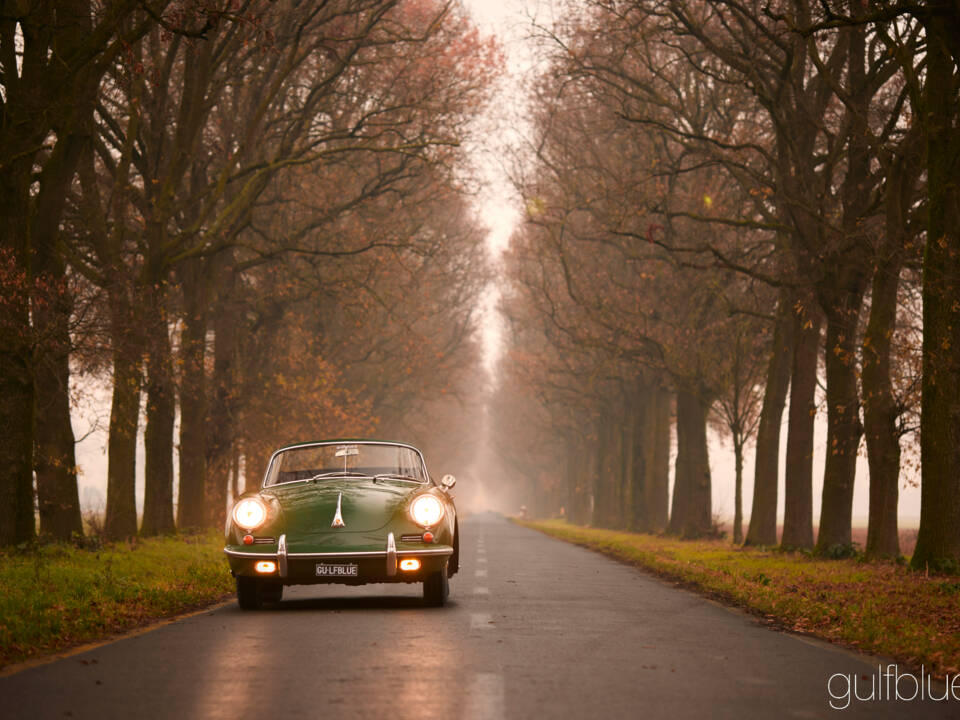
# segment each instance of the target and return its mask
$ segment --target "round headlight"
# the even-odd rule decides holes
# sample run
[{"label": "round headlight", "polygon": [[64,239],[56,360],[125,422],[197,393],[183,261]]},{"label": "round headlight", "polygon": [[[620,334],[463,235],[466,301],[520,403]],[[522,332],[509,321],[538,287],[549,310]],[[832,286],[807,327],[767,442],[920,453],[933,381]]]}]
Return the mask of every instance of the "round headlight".
[{"label": "round headlight", "polygon": [[233,510],[233,518],[237,525],[248,530],[251,530],[261,525],[266,518],[266,508],[262,502],[255,498],[246,498],[239,501],[235,506]]},{"label": "round headlight", "polygon": [[425,494],[416,498],[411,505],[410,512],[412,519],[419,525],[426,527],[436,526],[444,516],[444,508],[442,503],[433,495]]}]

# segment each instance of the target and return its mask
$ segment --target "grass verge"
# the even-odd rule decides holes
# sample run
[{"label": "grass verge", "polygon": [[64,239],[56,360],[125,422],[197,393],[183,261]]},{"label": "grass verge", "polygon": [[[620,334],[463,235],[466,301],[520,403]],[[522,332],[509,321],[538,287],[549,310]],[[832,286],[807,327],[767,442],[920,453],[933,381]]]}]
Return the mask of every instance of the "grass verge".
[{"label": "grass verge", "polygon": [[230,594],[235,588],[222,554],[223,542],[222,533],[212,532],[206,534],[156,538],[104,545],[98,549],[81,549],[64,543],[2,550],[0,557],[0,667],[96,640],[140,626],[151,621],[208,605]]},{"label": "grass verge", "polygon": [[630,533],[570,525],[560,520],[521,522],[520,524],[625,561],[747,610],[784,629],[819,637],[870,653],[886,656],[913,667],[923,665],[929,673],[941,676],[960,672],[960,577],[929,577],[895,564],[869,564],[854,560],[822,560],[803,554],[737,547],[724,540],[686,541],[651,535]]}]

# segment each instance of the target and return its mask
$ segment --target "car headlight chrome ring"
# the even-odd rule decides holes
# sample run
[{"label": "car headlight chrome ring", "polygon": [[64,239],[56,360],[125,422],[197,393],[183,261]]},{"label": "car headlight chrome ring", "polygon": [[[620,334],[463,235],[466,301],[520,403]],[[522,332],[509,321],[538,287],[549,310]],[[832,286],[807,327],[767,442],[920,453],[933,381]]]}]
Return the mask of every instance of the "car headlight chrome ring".
[{"label": "car headlight chrome ring", "polygon": [[444,516],[444,507],[441,501],[433,495],[429,494],[419,495],[411,504],[410,509],[410,515],[414,522],[423,527],[432,527],[438,524]]},{"label": "car headlight chrome ring", "polygon": [[267,514],[267,510],[263,502],[255,498],[244,498],[235,505],[232,513],[235,523],[242,528],[249,530],[253,530],[263,524],[266,519]]}]

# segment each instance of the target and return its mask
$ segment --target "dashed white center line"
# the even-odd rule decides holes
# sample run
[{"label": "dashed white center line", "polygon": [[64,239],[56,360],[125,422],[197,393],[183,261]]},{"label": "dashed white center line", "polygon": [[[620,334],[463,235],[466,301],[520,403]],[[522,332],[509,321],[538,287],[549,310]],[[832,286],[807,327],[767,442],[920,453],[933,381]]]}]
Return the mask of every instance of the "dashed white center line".
[{"label": "dashed white center line", "polygon": [[481,586],[476,586],[473,591],[475,595],[489,595],[489,589],[485,587]]},{"label": "dashed white center line", "polygon": [[492,615],[487,613],[471,613],[470,618],[470,625],[471,629],[490,629],[492,626]]},{"label": "dashed white center line", "polygon": [[475,573],[476,578],[487,577],[487,571],[484,569],[477,569]]},{"label": "dashed white center line", "polygon": [[500,720],[505,717],[505,685],[503,676],[497,673],[477,673],[473,677],[468,687],[463,717],[472,720]]}]

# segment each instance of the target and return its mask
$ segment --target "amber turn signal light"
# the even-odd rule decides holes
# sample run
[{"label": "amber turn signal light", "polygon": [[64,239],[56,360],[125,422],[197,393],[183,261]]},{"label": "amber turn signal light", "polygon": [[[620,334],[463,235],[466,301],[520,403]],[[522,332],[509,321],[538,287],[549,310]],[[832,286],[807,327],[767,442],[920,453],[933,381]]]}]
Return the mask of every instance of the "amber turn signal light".
[{"label": "amber turn signal light", "polygon": [[271,573],[275,572],[276,568],[276,563],[272,561],[258,561],[255,565],[255,570],[259,573]]},{"label": "amber turn signal light", "polygon": [[415,571],[419,569],[421,565],[420,560],[413,558],[408,558],[400,561],[400,569],[404,571]]}]

